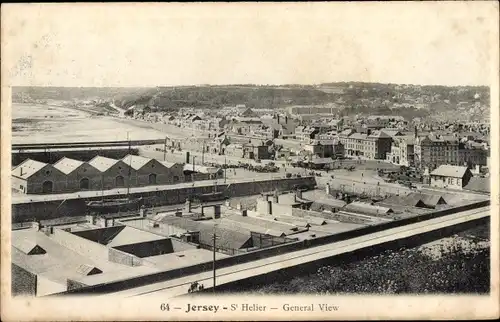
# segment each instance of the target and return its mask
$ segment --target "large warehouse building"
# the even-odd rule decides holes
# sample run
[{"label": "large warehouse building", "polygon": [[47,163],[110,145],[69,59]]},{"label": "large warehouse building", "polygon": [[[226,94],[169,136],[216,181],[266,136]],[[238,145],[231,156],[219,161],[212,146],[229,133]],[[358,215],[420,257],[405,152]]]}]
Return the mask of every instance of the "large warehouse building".
[{"label": "large warehouse building", "polygon": [[128,155],[120,160],[97,156],[87,162],[72,159],[64,157],[54,164],[50,164],[28,159],[12,169],[12,188],[23,193],[30,194],[64,193],[90,190],[97,191],[117,188],[172,184],[195,180],[205,180],[219,178],[223,172],[219,169],[199,166],[188,168],[187,165],[165,162],[134,155]]}]

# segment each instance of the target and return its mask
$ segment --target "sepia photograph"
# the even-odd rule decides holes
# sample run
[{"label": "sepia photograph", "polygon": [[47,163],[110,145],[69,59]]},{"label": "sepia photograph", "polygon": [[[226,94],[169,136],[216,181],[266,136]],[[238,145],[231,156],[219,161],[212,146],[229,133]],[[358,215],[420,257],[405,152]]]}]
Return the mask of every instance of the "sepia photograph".
[{"label": "sepia photograph", "polygon": [[[16,302],[17,311],[1,309],[7,320],[121,319],[277,319],[340,318],[375,319],[375,302],[359,309],[360,300],[380,297],[384,304],[403,297],[431,301],[422,317],[413,305],[413,317],[426,319],[452,313],[444,300],[451,295],[461,317],[498,317],[498,3],[476,2],[321,3],[145,4],[29,4],[2,7],[2,64],[2,301]],[[460,303],[484,300],[482,313],[460,310]],[[405,301],[394,302],[395,310],[384,318],[405,317]],[[53,309],[52,315],[25,311],[21,308]],[[148,313],[140,313],[141,303],[146,303]],[[440,313],[438,299],[442,297],[443,309]]]}]

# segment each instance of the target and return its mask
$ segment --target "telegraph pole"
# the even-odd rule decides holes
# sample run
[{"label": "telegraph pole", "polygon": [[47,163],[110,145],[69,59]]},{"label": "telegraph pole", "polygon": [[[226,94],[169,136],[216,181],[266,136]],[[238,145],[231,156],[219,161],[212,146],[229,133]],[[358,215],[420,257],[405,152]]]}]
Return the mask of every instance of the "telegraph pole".
[{"label": "telegraph pole", "polygon": [[226,183],[227,177],[226,173],[227,171],[227,157],[225,156],[224,171],[224,183]]},{"label": "telegraph pole", "polygon": [[216,235],[216,225],[215,223],[214,227],[212,239],[213,239],[213,291],[215,294],[216,284],[216,239],[218,238]]},{"label": "telegraph pole", "polygon": [[203,139],[202,148],[202,162],[201,160],[202,165],[204,165],[204,161],[205,145],[205,139]]},{"label": "telegraph pole", "polygon": [[195,179],[194,181],[195,171],[195,160],[196,156],[191,157],[193,158],[192,174],[192,180],[194,183]]},{"label": "telegraph pole", "polygon": [[166,161],[166,155],[167,145],[167,141],[168,137],[165,137],[164,148],[163,160]]}]

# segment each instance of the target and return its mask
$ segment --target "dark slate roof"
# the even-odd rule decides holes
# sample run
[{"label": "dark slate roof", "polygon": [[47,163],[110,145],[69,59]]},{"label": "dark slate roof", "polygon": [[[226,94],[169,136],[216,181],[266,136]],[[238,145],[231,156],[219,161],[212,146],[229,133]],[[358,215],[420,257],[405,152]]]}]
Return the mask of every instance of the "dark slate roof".
[{"label": "dark slate roof", "polygon": [[463,189],[477,192],[490,193],[490,182],[489,178],[473,177],[472,177],[468,183]]}]

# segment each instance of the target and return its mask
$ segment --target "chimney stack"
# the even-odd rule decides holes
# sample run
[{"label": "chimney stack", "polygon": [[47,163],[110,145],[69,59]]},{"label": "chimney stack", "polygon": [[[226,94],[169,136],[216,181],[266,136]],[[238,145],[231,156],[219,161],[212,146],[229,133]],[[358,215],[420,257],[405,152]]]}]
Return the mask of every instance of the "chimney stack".
[{"label": "chimney stack", "polygon": [[24,175],[23,174],[23,168],[21,165],[20,170],[20,176]]},{"label": "chimney stack", "polygon": [[214,205],[214,219],[219,219],[221,216],[221,205]]},{"label": "chimney stack", "polygon": [[276,192],[273,196],[273,202],[275,203],[279,203],[279,196]]},{"label": "chimney stack", "polygon": [[296,195],[296,200],[297,198],[302,199],[302,191],[301,189],[297,189],[296,192],[295,197]]},{"label": "chimney stack", "polygon": [[326,194],[329,195],[330,195],[331,190],[330,189],[330,185],[328,182],[326,185]]},{"label": "chimney stack", "polygon": [[187,199],[185,203],[185,211],[189,213],[191,212],[191,200]]}]

